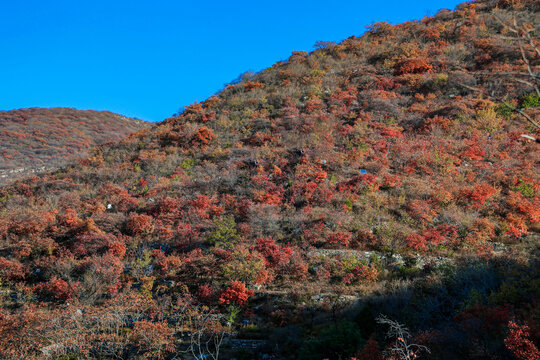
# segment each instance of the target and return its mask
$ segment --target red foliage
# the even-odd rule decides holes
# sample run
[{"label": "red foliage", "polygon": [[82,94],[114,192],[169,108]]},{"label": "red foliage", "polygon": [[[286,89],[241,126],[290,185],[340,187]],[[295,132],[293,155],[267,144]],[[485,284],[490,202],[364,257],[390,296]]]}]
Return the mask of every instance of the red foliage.
[{"label": "red foliage", "polygon": [[79,235],[72,247],[73,254],[80,256],[85,256],[99,254],[103,254],[108,251],[121,258],[125,255],[126,249],[125,244],[115,236],[111,234],[107,234],[92,232]]},{"label": "red foliage", "polygon": [[473,189],[469,190],[462,190],[462,196],[471,200],[476,203],[475,206],[479,206],[485,204],[486,201],[494,195],[498,191],[494,187],[486,183],[481,183],[483,184],[476,185]]},{"label": "red foliage", "polygon": [[246,90],[250,91],[264,87],[264,84],[259,82],[257,82],[247,81],[247,82],[243,84],[243,86]]},{"label": "red foliage", "polygon": [[540,358],[540,352],[534,343],[530,340],[529,327],[526,325],[519,325],[511,320],[508,324],[509,334],[504,340],[506,347],[511,350],[518,360],[534,360]]},{"label": "red foliage", "polygon": [[338,91],[331,95],[330,99],[329,100],[331,104],[343,104],[349,107],[357,100],[358,90],[357,88],[352,87],[348,87],[347,89],[342,91]]},{"label": "red foliage", "polygon": [[381,186],[383,188],[387,188],[385,189],[391,188],[395,188],[401,186],[402,182],[401,177],[396,175],[387,174],[383,174],[383,182]]},{"label": "red foliage", "polygon": [[413,200],[407,205],[407,209],[409,213],[413,218],[422,222],[423,223],[427,223],[432,222],[434,217],[438,214],[429,203],[425,201],[421,200]]},{"label": "red foliage", "polygon": [[273,142],[277,142],[275,137],[265,132],[257,132],[245,140],[245,144],[246,143],[253,146],[263,146],[269,144]]},{"label": "red foliage", "polygon": [[304,109],[307,113],[312,113],[318,111],[322,109],[324,104],[321,99],[320,100],[317,96],[306,101]]},{"label": "red foliage", "polygon": [[510,208],[520,214],[531,222],[536,222],[540,221],[540,198],[536,197],[530,199],[526,198],[520,193],[511,191],[507,198],[507,202]]},{"label": "red foliage", "polygon": [[177,238],[180,244],[185,243],[189,241],[193,241],[197,240],[200,232],[198,229],[194,228],[189,224],[181,222],[180,221],[177,225],[176,230]]},{"label": "red foliage", "polygon": [[131,234],[136,235],[147,234],[153,231],[153,218],[150,216],[144,214],[130,213],[129,219],[127,225],[127,227]]},{"label": "red foliage", "polygon": [[205,302],[209,302],[213,296],[214,290],[209,284],[204,284],[199,286],[197,294],[197,298],[202,301]]},{"label": "red foliage", "polygon": [[210,144],[210,143],[214,137],[214,133],[212,129],[210,129],[205,126],[204,126],[200,128],[199,128],[193,136],[191,141],[193,145],[204,146]]},{"label": "red foliage", "polygon": [[504,233],[507,235],[510,235],[516,237],[521,237],[523,233],[522,232],[521,230],[514,227],[515,226],[510,226],[508,230]]},{"label": "red foliage", "polygon": [[167,256],[159,249],[155,249],[152,253],[154,257],[157,268],[164,274],[165,274],[172,270],[179,269],[182,264],[182,258],[173,255]]},{"label": "red foliage", "polygon": [[292,53],[288,60],[291,63],[303,63],[308,55],[309,54],[305,51],[292,51]]},{"label": "red foliage", "polygon": [[470,160],[483,160],[486,155],[486,154],[483,148],[478,144],[473,142],[469,142],[469,146],[467,147],[461,152],[460,157]]},{"label": "red foliage", "polygon": [[283,266],[288,263],[291,257],[293,250],[291,247],[287,246],[284,247],[277,244],[273,239],[267,237],[258,239],[256,247],[257,251],[261,253],[265,258],[266,266],[274,268],[276,267]]},{"label": "red foliage", "polygon": [[81,225],[82,225],[82,221],[78,216],[77,212],[73,209],[72,208],[68,208],[63,215],[59,217],[59,223],[69,228],[75,228]]},{"label": "red foliage", "polygon": [[358,265],[348,274],[344,276],[343,281],[344,284],[348,285],[355,281],[360,279],[375,282],[378,278],[379,273],[375,267],[368,265]]},{"label": "red foliage", "polygon": [[0,257],[0,281],[3,280],[13,281],[16,280],[23,280],[26,276],[26,270],[22,264],[15,260],[9,260],[3,257]]},{"label": "red foliage", "polygon": [[398,83],[392,78],[385,77],[381,77],[376,80],[373,84],[374,85],[376,89],[384,91],[391,91],[397,89],[402,86],[402,85]]},{"label": "red foliage", "polygon": [[407,239],[407,246],[408,246],[416,250],[426,251],[427,249],[427,240],[424,236],[417,234],[408,234],[406,241]]},{"label": "red foliage", "polygon": [[51,298],[58,301],[66,301],[70,299],[76,295],[73,292],[73,283],[71,287],[66,281],[53,276],[48,282],[39,284],[34,287],[34,291],[38,294],[46,298]]},{"label": "red foliage", "polygon": [[117,210],[123,212],[128,211],[134,208],[138,205],[138,199],[134,197],[130,196],[129,192],[124,188],[114,184],[108,183],[101,187],[100,191],[100,195],[105,197],[111,206],[115,206]]},{"label": "red foliage", "polygon": [[435,246],[449,242],[455,242],[458,234],[457,231],[457,227],[452,225],[444,224],[436,227],[424,230],[421,234],[409,234],[406,239],[407,241],[407,246],[416,250],[425,251],[430,247]]},{"label": "red foliage", "polygon": [[297,174],[296,174],[299,179],[305,180],[309,180],[313,181],[317,183],[323,182],[327,177],[327,172],[323,170],[321,166],[317,164],[307,162],[302,164],[297,167]]},{"label": "red foliage", "polygon": [[333,245],[340,245],[346,247],[348,246],[351,240],[352,236],[350,233],[343,232],[339,231],[337,231],[330,234],[327,239],[327,243]]},{"label": "red foliage", "polygon": [[436,128],[440,128],[444,130],[448,130],[449,129],[452,122],[449,118],[437,115],[435,115],[435,116],[425,120],[423,126],[426,131],[432,131]]},{"label": "red foliage", "polygon": [[308,274],[308,264],[302,257],[298,251],[294,251],[291,255],[289,262],[282,271],[283,274],[288,276],[294,279],[301,280],[306,278]]},{"label": "red foliage", "polygon": [[139,351],[145,353],[150,357],[159,359],[163,359],[166,352],[174,350],[174,342],[173,331],[169,327],[167,321],[157,321],[157,322],[145,320],[140,320],[133,323],[133,329],[130,335],[131,341],[134,345],[138,347]]},{"label": "red foliage", "polygon": [[495,233],[495,227],[493,223],[488,220],[490,219],[482,218],[478,218],[469,228],[469,233],[466,238],[466,242],[472,245],[477,245],[490,239],[494,237]]},{"label": "red foliage", "polygon": [[182,210],[181,210],[183,203],[181,199],[167,196],[161,198],[156,206],[153,210],[152,214],[156,217],[167,220],[172,221],[182,216]]},{"label": "red foliage", "polygon": [[368,174],[359,175],[354,177],[347,181],[338,184],[336,187],[338,191],[350,191],[355,193],[359,192],[365,188],[367,188],[373,191],[378,191],[380,185],[377,181],[377,179],[374,175]]},{"label": "red foliage", "polygon": [[425,73],[431,71],[433,67],[426,58],[414,58],[412,59],[406,59],[402,60],[395,65],[394,70],[394,75],[416,74],[420,74]]},{"label": "red foliage", "polygon": [[437,245],[445,243],[448,241],[451,241],[456,238],[458,234],[457,227],[453,225],[444,224],[438,226],[434,228],[424,230],[422,234],[427,241],[432,245]]},{"label": "red foliage", "polygon": [[226,305],[233,304],[240,306],[245,306],[249,298],[254,295],[253,291],[247,289],[245,283],[238,281],[233,281],[228,289],[222,292],[219,298],[219,302]]},{"label": "red foliage", "polygon": [[381,131],[381,135],[385,137],[396,138],[402,137],[403,135],[401,131],[402,130],[390,128],[383,128]]},{"label": "red foliage", "polygon": [[270,192],[266,192],[262,190],[260,191],[256,191],[253,198],[255,202],[263,203],[264,204],[277,205],[281,205],[283,196],[283,191]]}]

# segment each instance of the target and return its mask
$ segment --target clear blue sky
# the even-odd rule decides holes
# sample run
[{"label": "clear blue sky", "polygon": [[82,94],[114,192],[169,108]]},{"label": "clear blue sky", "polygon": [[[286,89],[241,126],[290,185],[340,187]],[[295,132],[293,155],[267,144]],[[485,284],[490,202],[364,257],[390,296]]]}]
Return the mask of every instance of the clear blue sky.
[{"label": "clear blue sky", "polygon": [[452,9],[462,1],[446,0],[394,1],[341,1],[308,1],[254,0],[250,1],[96,0],[0,0],[0,110],[30,107],[74,107],[80,109],[108,110],[150,121],[159,121],[169,116],[182,106],[205,99],[244,71],[258,71],[288,57],[293,50],[312,51],[315,41],[340,41],[352,35],[361,35],[367,25],[376,21],[403,22],[434,14],[440,8]]}]

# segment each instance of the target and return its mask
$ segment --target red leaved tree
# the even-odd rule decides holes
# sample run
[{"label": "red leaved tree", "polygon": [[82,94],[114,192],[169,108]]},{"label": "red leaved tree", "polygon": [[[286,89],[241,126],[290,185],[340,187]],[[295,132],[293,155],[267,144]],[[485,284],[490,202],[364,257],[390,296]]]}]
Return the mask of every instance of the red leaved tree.
[{"label": "red leaved tree", "polygon": [[506,347],[513,352],[517,359],[522,360],[534,360],[540,358],[540,352],[536,346],[529,338],[529,327],[526,325],[519,325],[513,321],[508,322],[509,334],[504,340]]}]

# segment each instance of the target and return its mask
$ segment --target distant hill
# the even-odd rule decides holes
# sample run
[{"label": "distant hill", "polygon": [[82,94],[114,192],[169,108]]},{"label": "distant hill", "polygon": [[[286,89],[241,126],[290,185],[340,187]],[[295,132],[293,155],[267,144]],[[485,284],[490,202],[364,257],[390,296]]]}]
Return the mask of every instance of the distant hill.
[{"label": "distant hill", "polygon": [[110,141],[117,141],[133,132],[146,128],[149,124],[141,120],[127,117],[106,111],[80,110],[69,108],[29,108],[6,111],[0,111],[0,184],[5,183],[12,179],[21,177],[28,174],[56,168],[77,157],[84,156],[91,147]]}]

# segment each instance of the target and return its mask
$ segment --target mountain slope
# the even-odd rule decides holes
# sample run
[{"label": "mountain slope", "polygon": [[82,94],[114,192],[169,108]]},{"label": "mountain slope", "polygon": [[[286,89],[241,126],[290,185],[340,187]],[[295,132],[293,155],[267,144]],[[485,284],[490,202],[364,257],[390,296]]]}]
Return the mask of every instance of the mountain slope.
[{"label": "mountain slope", "polygon": [[[513,359],[519,350],[533,358],[539,342],[538,229],[540,202],[539,145],[520,135],[539,136],[538,123],[538,2],[478,1],[424,19],[395,26],[377,22],[361,37],[352,37],[338,44],[326,44],[311,53],[294,52],[289,59],[231,85],[218,94],[149,129],[145,129],[116,144],[98,147],[88,158],[62,170],[21,181],[0,189],[0,273],[4,303],[0,319],[0,353],[11,359],[29,354],[38,358],[46,352],[87,358],[167,358],[209,355],[220,347],[222,357],[260,358],[263,354],[293,359],[377,358],[378,352],[411,341],[431,348],[431,354],[412,348],[425,359]],[[385,338],[386,327],[375,322],[380,313],[409,326],[412,336],[399,340]]]},{"label": "mountain slope", "polygon": [[127,118],[121,115],[103,111],[84,111],[67,108],[31,108],[0,112],[0,183],[32,173],[54,169],[66,164],[70,160],[87,155],[87,151],[92,147],[106,142],[119,140],[131,133],[150,126],[141,120]]}]

